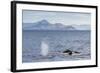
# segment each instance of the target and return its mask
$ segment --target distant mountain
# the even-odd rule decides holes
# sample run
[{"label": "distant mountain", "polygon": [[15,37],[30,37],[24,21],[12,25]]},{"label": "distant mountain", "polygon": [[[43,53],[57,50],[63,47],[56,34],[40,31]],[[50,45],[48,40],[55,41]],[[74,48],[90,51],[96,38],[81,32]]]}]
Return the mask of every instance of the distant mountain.
[{"label": "distant mountain", "polygon": [[66,26],[60,23],[50,24],[52,23],[50,23],[46,20],[43,20],[39,21],[35,23],[23,23],[23,30],[75,30],[75,28],[71,26]]},{"label": "distant mountain", "polygon": [[[65,25],[60,23],[55,23],[55,24],[52,24],[46,20],[42,20],[34,23],[23,23],[23,30],[78,30],[76,28],[80,28],[81,29],[83,26],[81,27],[81,26],[78,26],[76,27],[76,26],[72,26],[72,25]],[[85,27],[85,26],[84,26]],[[81,28],[80,28],[81,27]]]},{"label": "distant mountain", "polygon": [[84,24],[80,25],[70,25],[76,28],[78,30],[91,30],[91,26],[88,24]]}]

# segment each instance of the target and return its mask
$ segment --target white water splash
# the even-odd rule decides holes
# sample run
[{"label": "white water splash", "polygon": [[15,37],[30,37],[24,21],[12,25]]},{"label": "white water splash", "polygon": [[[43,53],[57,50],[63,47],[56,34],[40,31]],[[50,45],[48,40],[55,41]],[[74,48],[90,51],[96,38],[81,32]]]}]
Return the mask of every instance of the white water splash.
[{"label": "white water splash", "polygon": [[49,47],[47,43],[44,41],[42,41],[41,44],[41,55],[43,56],[47,56],[49,51]]}]

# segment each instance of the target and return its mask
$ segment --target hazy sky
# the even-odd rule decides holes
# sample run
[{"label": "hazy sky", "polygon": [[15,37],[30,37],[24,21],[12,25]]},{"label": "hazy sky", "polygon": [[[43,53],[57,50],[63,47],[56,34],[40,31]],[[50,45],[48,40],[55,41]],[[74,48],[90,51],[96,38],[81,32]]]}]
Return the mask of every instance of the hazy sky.
[{"label": "hazy sky", "polygon": [[74,24],[78,25],[87,24],[91,24],[91,14],[89,13],[83,13],[69,12],[61,12],[47,11],[42,11],[28,10],[23,10],[23,23],[32,23],[46,19],[44,20],[46,20],[53,24],[54,23],[61,23],[65,25],[70,25]]}]

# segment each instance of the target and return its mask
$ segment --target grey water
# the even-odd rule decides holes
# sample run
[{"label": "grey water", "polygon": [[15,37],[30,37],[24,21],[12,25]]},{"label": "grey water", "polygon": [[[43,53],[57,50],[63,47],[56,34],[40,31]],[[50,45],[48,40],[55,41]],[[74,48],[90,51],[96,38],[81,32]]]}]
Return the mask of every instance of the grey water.
[{"label": "grey water", "polygon": [[[34,62],[32,63],[41,62],[45,62],[60,61],[69,61],[80,60],[84,60],[91,59],[91,46],[90,48],[91,44],[90,46],[91,41],[90,43],[91,37],[90,38],[91,32],[87,30],[72,30],[60,31],[54,30],[56,31],[52,30],[54,31],[46,30],[47,31],[43,30],[23,30],[22,33],[22,63],[27,63]],[[46,41],[46,42],[48,45],[49,49],[49,53],[52,53],[46,56],[45,57],[41,55],[41,43],[42,41]],[[60,52],[60,53],[66,50],[67,49],[71,49],[69,50],[80,52],[80,54],[78,55],[70,55],[56,54],[56,52]],[[53,53],[55,54],[52,54]]]}]

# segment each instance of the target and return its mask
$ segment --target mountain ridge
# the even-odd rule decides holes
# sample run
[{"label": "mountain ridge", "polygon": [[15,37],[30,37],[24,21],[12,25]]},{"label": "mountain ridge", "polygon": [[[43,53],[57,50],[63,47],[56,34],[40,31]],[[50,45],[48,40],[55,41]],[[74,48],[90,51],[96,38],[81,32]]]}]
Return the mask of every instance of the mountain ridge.
[{"label": "mountain ridge", "polygon": [[55,23],[53,24],[49,22],[46,20],[42,20],[34,23],[23,23],[23,30],[77,30],[75,26],[69,25],[65,25],[61,23]]}]

